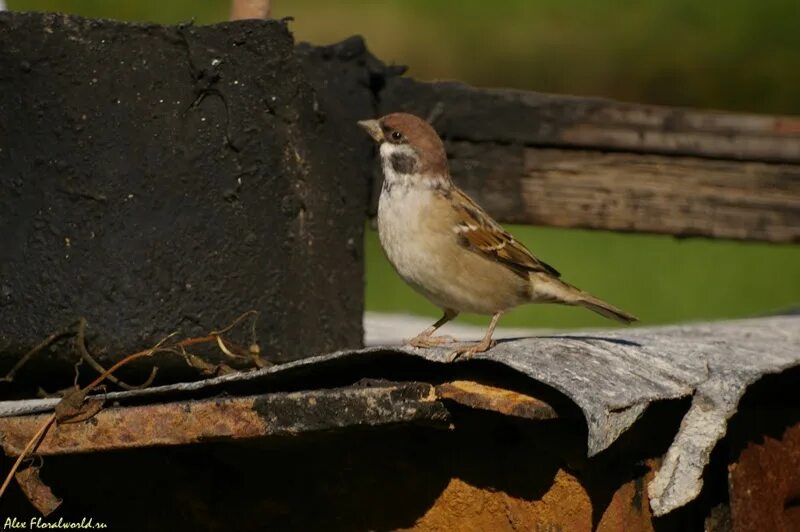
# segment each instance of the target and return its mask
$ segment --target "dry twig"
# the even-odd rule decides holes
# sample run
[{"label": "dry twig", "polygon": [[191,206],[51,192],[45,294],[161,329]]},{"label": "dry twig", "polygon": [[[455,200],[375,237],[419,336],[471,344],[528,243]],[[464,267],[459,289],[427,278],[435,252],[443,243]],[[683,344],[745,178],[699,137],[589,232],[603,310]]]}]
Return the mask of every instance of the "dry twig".
[{"label": "dry twig", "polygon": [[12,382],[17,371],[23,366],[35,355],[45,349],[57,340],[72,333],[71,329],[75,326],[76,322],[69,325],[53,333],[26,353],[0,381],[8,382]]},{"label": "dry twig", "polygon": [[20,465],[27,455],[36,449],[56,419],[56,414],[54,413],[48,417],[37,432],[31,439],[22,451],[13,465],[2,485],[0,488],[0,498],[3,496],[11,480],[14,476]]},{"label": "dry twig", "polygon": [[[85,339],[86,320],[82,317],[78,322],[77,337],[75,342],[79,353],[83,359],[94,369],[101,374],[105,373],[106,369],[91,356],[86,346]],[[152,366],[150,376],[141,385],[130,385],[119,379],[112,374],[107,375],[108,380],[125,390],[133,390],[142,389],[150,386],[154,380],[158,371],[158,366]]]},{"label": "dry twig", "polygon": [[[23,460],[34,453],[43,440],[54,423],[74,423],[86,420],[94,416],[102,409],[103,399],[87,400],[87,396],[107,379],[122,387],[133,388],[114,377],[113,373],[123,366],[137,359],[149,357],[158,352],[176,352],[182,354],[189,362],[189,356],[195,357],[186,352],[186,348],[195,345],[211,343],[217,343],[220,349],[227,355],[236,358],[247,357],[248,355],[234,354],[226,345],[220,335],[230,330],[248,316],[259,314],[252,309],[238,317],[232,324],[218,331],[213,331],[206,336],[185,339],[165,348],[165,343],[177,333],[172,333],[158,342],[155,346],[126,356],[106,370],[88,353],[85,344],[85,332],[86,322],[83,318],[78,321],[77,343],[81,358],[102,374],[83,388],[77,387],[77,377],[73,388],[68,391],[56,406],[53,414],[46,419],[37,432],[28,442],[13,465],[0,488],[0,499],[15,476]],[[67,335],[75,324],[52,334],[26,354],[2,380],[11,381],[16,371],[35,354],[45,348],[57,339]],[[257,364],[263,363],[258,356],[257,344],[255,349],[251,346],[250,355]],[[147,382],[139,387],[148,386],[156,373],[153,372]],[[26,476],[22,479],[30,479]]]},{"label": "dry twig", "polygon": [[[254,316],[253,324],[255,324],[255,319],[258,317],[259,313],[257,310],[252,309],[245,312],[239,316],[230,324],[222,329],[218,330],[214,330],[209,333],[209,335],[220,335],[230,331],[245,319],[249,316]],[[255,330],[254,325],[252,329],[252,334],[255,335]]]}]

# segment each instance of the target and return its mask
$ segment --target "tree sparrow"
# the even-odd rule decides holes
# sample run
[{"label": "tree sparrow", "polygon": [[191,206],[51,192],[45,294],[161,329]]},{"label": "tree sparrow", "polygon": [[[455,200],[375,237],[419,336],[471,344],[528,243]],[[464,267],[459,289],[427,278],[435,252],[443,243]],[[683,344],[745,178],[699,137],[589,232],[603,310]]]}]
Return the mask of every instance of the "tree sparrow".
[{"label": "tree sparrow", "polygon": [[436,330],[462,312],[493,315],[488,330],[480,342],[458,345],[452,359],[462,355],[466,358],[490,348],[493,343],[491,338],[499,318],[505,311],[525,303],[555,303],[583,306],[608,318],[627,323],[637,320],[633,316],[559,279],[559,272],[533,255],[525,246],[518,242],[451,181],[444,144],[433,128],[425,121],[411,114],[393,113],[376,120],[366,120],[358,122],[378,144],[385,179],[379,201],[377,221],[380,241],[389,260],[402,278],[416,290],[442,309],[444,313],[441,319],[409,341],[412,346],[429,347],[454,342],[452,337],[432,335]]}]

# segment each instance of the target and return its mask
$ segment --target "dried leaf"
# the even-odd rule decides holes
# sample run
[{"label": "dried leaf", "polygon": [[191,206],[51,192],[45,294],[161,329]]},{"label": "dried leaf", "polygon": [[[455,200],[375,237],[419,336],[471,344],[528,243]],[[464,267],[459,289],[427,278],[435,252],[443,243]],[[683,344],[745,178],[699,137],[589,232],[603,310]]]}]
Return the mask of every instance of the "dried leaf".
[{"label": "dried leaf", "polygon": [[34,507],[45,517],[46,517],[58,508],[63,500],[55,496],[50,488],[41,479],[39,475],[40,467],[32,467],[16,472],[15,477],[22,491]]},{"label": "dried leaf", "polygon": [[106,377],[108,380],[126,390],[134,390],[146,388],[152,384],[158,370],[157,366],[152,368],[150,375],[146,381],[139,385],[131,385],[122,381],[106,370],[100,363],[95,360],[89,352],[86,346],[85,335],[87,323],[85,319],[81,318],[78,323],[78,329],[75,344],[81,357],[76,365],[76,375],[75,382],[77,387],[78,373],[77,368],[84,360],[101,375],[108,373]]},{"label": "dried leaf", "polygon": [[200,371],[205,375],[212,376],[217,376],[235,372],[238,371],[224,363],[214,364],[208,362],[181,347],[179,352],[189,366]]},{"label": "dried leaf", "polygon": [[103,408],[104,399],[93,399],[86,402],[86,397],[89,390],[75,387],[68,391],[61,400],[55,407],[56,423],[61,424],[76,423],[87,420],[93,417]]},{"label": "dried leaf", "polygon": [[238,371],[233,368],[223,363],[221,363],[216,366],[215,370],[215,374],[219,376],[220,375],[225,375],[231,373],[235,373]]},{"label": "dried leaf", "polygon": [[183,349],[182,348],[181,353],[187,364],[191,367],[199,370],[206,375],[212,375],[216,374],[216,366],[203,360],[203,359]]}]

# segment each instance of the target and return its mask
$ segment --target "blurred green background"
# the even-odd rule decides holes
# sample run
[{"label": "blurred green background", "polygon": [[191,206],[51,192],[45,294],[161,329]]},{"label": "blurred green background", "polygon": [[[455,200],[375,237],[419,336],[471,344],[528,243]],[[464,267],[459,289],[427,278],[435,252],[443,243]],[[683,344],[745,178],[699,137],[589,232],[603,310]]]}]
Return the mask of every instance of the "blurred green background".
[{"label": "blurred green background", "polygon": [[[458,79],[479,86],[500,86],[551,92],[612,97],[630,101],[779,114],[800,114],[800,0],[733,0],[723,1],[655,0],[506,0],[495,2],[472,0],[337,1],[315,0],[273,0],[273,17],[295,16],[291,27],[297,39],[324,45],[357,33],[364,35],[371,50],[384,61],[410,65],[409,75],[422,79]],[[645,324],[749,316],[785,309],[800,303],[800,246],[700,240],[677,240],[669,237],[512,226],[511,230],[541,258],[557,267],[567,280],[639,316]],[[105,18],[172,23],[194,19],[199,25],[227,19],[229,0],[83,0],[7,0],[8,9],[58,11]],[[375,233],[370,228],[367,235],[367,309],[436,315],[439,311],[399,281],[382,254]],[[502,325],[556,327],[608,325],[604,320],[580,309],[529,305],[504,317]],[[464,320],[485,324],[486,318],[466,316]]]}]

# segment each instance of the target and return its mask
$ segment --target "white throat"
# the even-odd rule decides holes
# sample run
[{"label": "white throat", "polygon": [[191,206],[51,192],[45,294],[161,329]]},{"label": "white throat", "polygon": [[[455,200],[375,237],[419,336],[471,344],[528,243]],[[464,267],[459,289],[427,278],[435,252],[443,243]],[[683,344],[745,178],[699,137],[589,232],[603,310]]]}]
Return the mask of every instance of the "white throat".
[{"label": "white throat", "polygon": [[413,147],[406,144],[393,144],[385,141],[380,147],[380,151],[384,180],[382,190],[382,195],[407,194],[410,189],[421,189],[430,190],[447,188],[449,184],[445,177],[434,178],[422,175],[419,171],[418,164],[408,165],[400,172],[396,167],[396,161],[398,157],[418,161],[418,156]]},{"label": "white throat", "polygon": [[402,191],[404,194],[408,189],[423,180],[416,172],[410,173],[401,173],[395,170],[392,160],[393,155],[398,155],[416,158],[417,156],[413,149],[406,144],[397,145],[387,142],[383,142],[380,147],[380,152],[384,177],[383,192]]}]

